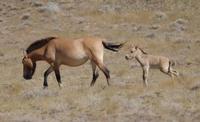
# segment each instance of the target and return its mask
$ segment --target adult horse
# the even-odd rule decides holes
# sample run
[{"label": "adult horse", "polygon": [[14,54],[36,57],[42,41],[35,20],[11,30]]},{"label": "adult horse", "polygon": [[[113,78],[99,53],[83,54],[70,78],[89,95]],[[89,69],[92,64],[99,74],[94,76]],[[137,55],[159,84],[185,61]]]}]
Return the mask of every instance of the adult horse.
[{"label": "adult horse", "polygon": [[72,66],[72,67],[79,66],[83,64],[89,60],[91,61],[93,76],[90,86],[94,86],[95,82],[99,75],[98,72],[98,68],[103,72],[106,77],[108,86],[110,77],[109,71],[106,67],[103,62],[103,49],[105,48],[116,52],[124,45],[122,44],[116,44],[105,42],[105,40],[100,38],[89,37],[72,40],[64,38],[54,37],[49,37],[47,38],[41,39],[36,41],[29,46],[26,50],[26,52],[22,60],[23,66],[23,76],[25,80],[31,79],[34,74],[36,67],[36,62],[39,61],[43,60],[49,63],[50,67],[45,71],[44,75],[44,79],[43,86],[44,88],[48,87],[47,78],[50,73],[54,71],[59,87],[63,86],[62,85],[59,69],[61,65],[65,65]]}]

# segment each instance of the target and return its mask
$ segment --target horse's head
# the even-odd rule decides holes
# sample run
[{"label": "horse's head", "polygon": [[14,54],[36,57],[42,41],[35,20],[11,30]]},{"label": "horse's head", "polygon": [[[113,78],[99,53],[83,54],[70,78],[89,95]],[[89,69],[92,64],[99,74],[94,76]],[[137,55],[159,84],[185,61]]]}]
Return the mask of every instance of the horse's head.
[{"label": "horse's head", "polygon": [[135,58],[136,54],[137,56],[138,47],[136,46],[134,47],[133,47],[129,50],[129,54],[128,54],[125,56],[126,60],[130,60],[134,58]]},{"label": "horse's head", "polygon": [[23,68],[23,75],[24,79],[28,80],[31,79],[32,79],[32,77],[35,71],[36,65],[37,64],[30,59],[32,58],[30,58],[26,55],[25,55],[22,60]]},{"label": "horse's head", "polygon": [[147,54],[144,50],[137,46],[135,46],[130,49],[130,53],[125,56],[126,59],[129,60],[133,59],[134,58],[139,55],[146,54]]}]

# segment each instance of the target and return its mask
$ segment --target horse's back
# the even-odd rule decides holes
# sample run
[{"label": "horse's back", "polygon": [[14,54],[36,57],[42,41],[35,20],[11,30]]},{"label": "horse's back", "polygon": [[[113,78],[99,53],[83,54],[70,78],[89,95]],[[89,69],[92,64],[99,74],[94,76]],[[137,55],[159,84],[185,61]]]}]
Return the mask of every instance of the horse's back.
[{"label": "horse's back", "polygon": [[96,48],[97,46],[100,47],[98,46],[103,46],[102,43],[102,41],[103,39],[95,37],[85,37],[83,38],[74,39],[62,38],[57,38],[53,40],[52,39],[52,44],[53,42],[56,46],[56,48],[66,48],[64,49],[72,48],[77,49],[75,48],[80,48],[84,46],[87,48]]},{"label": "horse's back", "polygon": [[87,51],[87,49],[91,51],[96,52],[103,51],[103,46],[102,41],[103,39],[95,37],[85,37],[87,38],[83,38],[83,44],[86,49]]}]

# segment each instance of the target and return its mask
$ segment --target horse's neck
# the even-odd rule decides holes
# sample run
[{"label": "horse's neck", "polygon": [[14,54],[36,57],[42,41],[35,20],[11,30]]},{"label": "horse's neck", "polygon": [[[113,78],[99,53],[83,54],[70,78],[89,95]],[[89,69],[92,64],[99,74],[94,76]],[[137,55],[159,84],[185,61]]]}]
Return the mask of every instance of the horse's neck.
[{"label": "horse's neck", "polygon": [[145,54],[139,53],[135,56],[135,57],[138,62],[142,65],[143,63],[143,55]]},{"label": "horse's neck", "polygon": [[27,55],[29,56],[27,57],[31,58],[32,61],[35,62],[39,60],[44,60],[43,56],[44,55],[40,53],[40,52],[36,50],[34,51],[33,51]]}]

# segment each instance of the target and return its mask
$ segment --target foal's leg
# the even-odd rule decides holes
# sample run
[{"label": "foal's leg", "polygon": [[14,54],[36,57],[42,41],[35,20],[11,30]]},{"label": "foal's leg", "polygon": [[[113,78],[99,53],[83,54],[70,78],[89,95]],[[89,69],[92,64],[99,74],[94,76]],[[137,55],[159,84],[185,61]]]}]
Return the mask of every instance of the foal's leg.
[{"label": "foal's leg", "polygon": [[52,66],[51,66],[45,71],[44,76],[43,88],[47,88],[48,86],[47,78],[50,73],[54,70]]},{"label": "foal's leg", "polygon": [[172,72],[171,73],[171,68],[163,67],[161,67],[160,70],[161,72],[168,75],[172,78],[174,78],[174,76]]},{"label": "foal's leg", "polygon": [[175,71],[177,70],[172,69],[171,71],[177,78],[179,76],[179,72]]},{"label": "foal's leg", "polygon": [[169,69],[168,73],[173,79],[175,75],[176,77],[180,74],[178,72],[173,69],[171,64],[169,64],[169,66],[168,71]]},{"label": "foal's leg", "polygon": [[91,82],[90,86],[93,86],[95,84],[96,80],[97,79],[99,75],[98,71],[97,66],[92,60],[91,62],[93,74],[92,82]]},{"label": "foal's leg", "polygon": [[143,81],[145,85],[145,86],[149,86],[148,85],[147,79],[149,70],[149,66],[145,66],[141,68],[143,68]]},{"label": "foal's leg", "polygon": [[61,89],[62,85],[60,74],[59,67],[55,67],[54,72],[55,70],[55,75],[59,86]]}]

